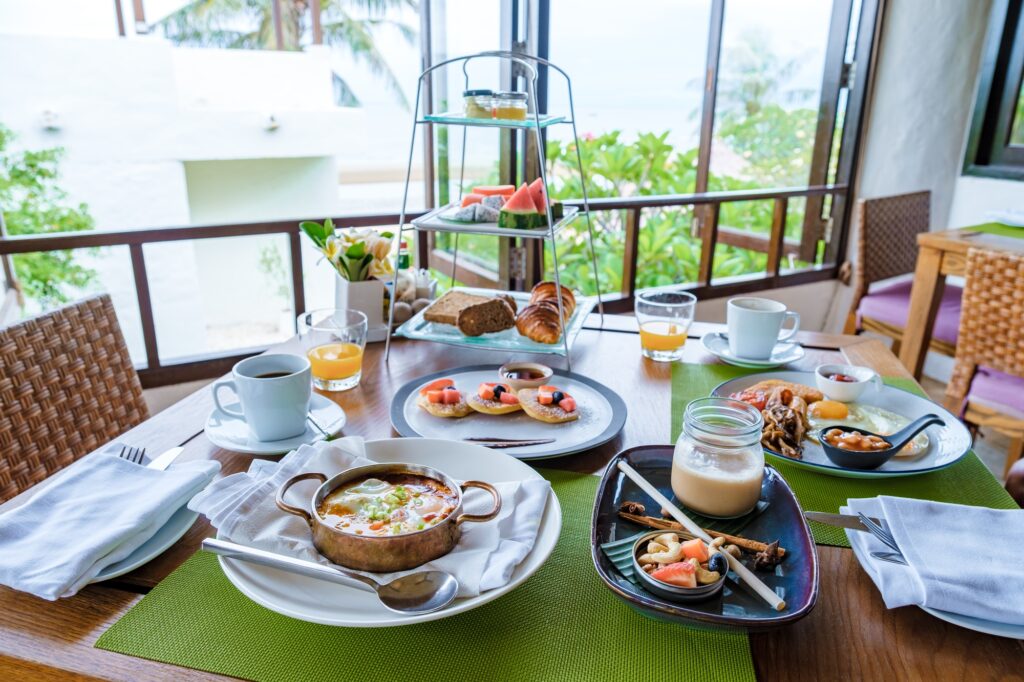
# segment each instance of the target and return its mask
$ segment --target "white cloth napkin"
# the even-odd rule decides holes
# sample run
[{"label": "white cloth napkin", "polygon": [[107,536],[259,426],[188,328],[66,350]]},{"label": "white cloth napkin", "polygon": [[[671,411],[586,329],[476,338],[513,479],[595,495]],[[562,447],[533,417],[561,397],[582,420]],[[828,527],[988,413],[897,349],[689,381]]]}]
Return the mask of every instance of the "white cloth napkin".
[{"label": "white cloth napkin", "polygon": [[[351,468],[375,463],[365,458],[364,440],[358,436],[300,446],[276,463],[255,459],[249,471],[220,479],[189,502],[189,508],[205,514],[222,537],[234,542],[329,565],[313,546],[309,528],[301,518],[278,509],[274,500],[279,486],[297,473],[319,472],[329,476]],[[491,482],[502,496],[502,508],[498,517],[486,523],[463,523],[460,542],[452,552],[413,570],[439,569],[452,573],[460,583],[459,597],[469,597],[505,585],[516,567],[533,548],[551,485],[545,479],[527,481]],[[491,508],[491,495],[476,489],[467,489],[464,499],[464,512],[482,513]],[[286,495],[287,500],[294,505],[308,507],[316,481],[297,483]],[[403,574],[362,573],[381,583]]]},{"label": "white cloth napkin", "polygon": [[861,512],[871,517],[884,519],[907,562],[907,566],[885,562],[870,556],[870,552],[892,552],[870,533],[851,530],[846,532],[860,562],[879,589],[888,608],[917,605],[1007,624],[1024,625],[1024,510],[1000,510],[888,496],[851,500],[840,511],[845,514]]},{"label": "white cloth napkin", "polygon": [[218,462],[209,460],[173,464],[165,471],[153,470],[117,457],[122,444],[115,442],[73,464],[22,505],[0,515],[0,584],[50,600],[73,595],[108,566],[124,559],[155,534],[177,510],[211,481],[221,466]]}]

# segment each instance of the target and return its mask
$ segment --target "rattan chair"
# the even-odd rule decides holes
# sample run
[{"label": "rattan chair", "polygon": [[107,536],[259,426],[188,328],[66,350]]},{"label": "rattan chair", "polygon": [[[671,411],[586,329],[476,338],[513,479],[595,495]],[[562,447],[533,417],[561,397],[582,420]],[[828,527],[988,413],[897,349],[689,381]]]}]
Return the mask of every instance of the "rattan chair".
[{"label": "rattan chair", "polygon": [[1024,454],[1024,256],[971,248],[967,255],[966,281],[953,374],[946,390],[946,406],[953,411],[963,411],[965,421],[976,426],[986,426],[1011,438],[1005,471]]},{"label": "rattan chair", "polygon": [[[894,340],[893,351],[898,354],[909,309],[911,282],[903,281],[881,286],[869,291],[872,284],[910,273],[915,269],[918,250],[916,238],[919,233],[928,231],[930,218],[930,191],[912,193],[880,198],[860,200],[857,205],[860,226],[857,247],[857,264],[854,282],[854,296],[843,333],[852,334],[867,331],[890,337]],[[955,352],[961,290],[957,287],[946,286],[938,313],[930,346],[932,350],[952,356]]]},{"label": "rattan chair", "polygon": [[99,295],[0,330],[0,502],[7,500],[104,444],[148,417],[148,410],[109,296]]}]

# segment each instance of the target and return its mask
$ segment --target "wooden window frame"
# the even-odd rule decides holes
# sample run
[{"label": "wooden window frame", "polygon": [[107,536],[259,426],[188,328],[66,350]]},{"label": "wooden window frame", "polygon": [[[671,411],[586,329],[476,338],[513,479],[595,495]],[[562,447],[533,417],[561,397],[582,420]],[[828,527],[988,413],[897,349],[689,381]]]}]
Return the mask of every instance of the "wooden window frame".
[{"label": "wooden window frame", "polygon": [[963,174],[1017,180],[1024,180],[1024,144],[1010,144],[1011,129],[1024,77],[1024,0],[995,0],[992,5],[979,74],[979,82],[964,161]]}]

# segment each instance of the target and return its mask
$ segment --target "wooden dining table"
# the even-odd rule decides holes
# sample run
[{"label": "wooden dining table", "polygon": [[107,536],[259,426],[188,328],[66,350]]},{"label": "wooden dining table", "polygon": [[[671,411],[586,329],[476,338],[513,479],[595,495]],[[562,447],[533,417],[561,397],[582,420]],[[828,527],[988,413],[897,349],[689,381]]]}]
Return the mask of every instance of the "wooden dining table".
[{"label": "wooden dining table", "polygon": [[[849,549],[818,546],[821,576],[819,601],[810,615],[793,625],[749,637],[758,679],[830,680],[834,679],[983,680],[1021,679],[1024,674],[1024,642],[985,635],[952,626],[914,607],[887,610],[878,592]],[[223,679],[216,675],[93,648],[96,638],[143,598],[144,594],[197,551],[202,540],[215,532],[202,517],[187,534],[154,561],[113,581],[88,586],[75,596],[51,603],[7,588],[0,588],[0,671],[5,679],[71,680],[95,678],[125,680],[173,679],[178,680]],[[543,466],[588,473],[598,473],[618,451],[638,445],[670,443],[671,365],[642,358],[634,319],[607,315],[601,330],[592,315],[572,351],[572,370],[597,379],[619,393],[629,405],[629,417],[622,432],[610,443],[586,452],[541,462]],[[509,357],[491,352],[396,339],[387,364],[381,343],[366,348],[361,385],[350,391],[328,395],[346,410],[348,420],[343,433],[373,439],[397,438],[388,421],[391,398],[403,384],[429,373],[468,364],[504,362]],[[213,405],[208,385],[124,434],[120,440],[156,453],[187,441],[182,459],[213,458],[222,463],[222,476],[247,469],[253,458],[217,448],[200,433]],[[819,363],[840,361],[869,366],[885,376],[910,376],[902,364],[881,342],[867,338],[804,332],[798,337],[807,353],[793,368],[809,370]],[[694,339],[717,325],[695,324],[685,348],[685,363],[717,362]],[[19,504],[25,493],[0,508]],[[551,358],[551,364],[564,366],[564,358]],[[294,340],[283,348],[297,350]]]},{"label": "wooden dining table", "polygon": [[972,226],[948,230],[920,233],[917,238],[919,250],[912,287],[907,320],[901,343],[899,357],[915,378],[920,378],[927,353],[947,276],[965,276],[968,249],[975,248],[1024,254],[1024,228],[1019,228],[1020,237],[984,232]]}]

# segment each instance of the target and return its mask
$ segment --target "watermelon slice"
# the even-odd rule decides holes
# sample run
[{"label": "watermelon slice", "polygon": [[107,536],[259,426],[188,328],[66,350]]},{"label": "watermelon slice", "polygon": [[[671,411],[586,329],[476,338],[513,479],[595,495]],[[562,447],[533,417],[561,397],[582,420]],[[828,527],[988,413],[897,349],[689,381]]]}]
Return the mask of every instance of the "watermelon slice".
[{"label": "watermelon slice", "polygon": [[506,202],[499,212],[498,226],[503,228],[522,229],[532,229],[546,225],[546,217],[539,214],[528,186],[524,183]]},{"label": "watermelon slice", "polygon": [[462,197],[461,207],[465,207],[477,203],[481,203],[485,195],[477,193],[468,193]]},{"label": "watermelon slice", "polygon": [[511,196],[516,190],[515,185],[496,185],[494,186],[480,186],[472,188],[472,193],[485,196],[498,195]]},{"label": "watermelon slice", "polygon": [[539,177],[529,185],[529,190],[535,204],[536,209],[538,213],[545,213],[546,207],[546,191],[542,179]]}]

